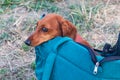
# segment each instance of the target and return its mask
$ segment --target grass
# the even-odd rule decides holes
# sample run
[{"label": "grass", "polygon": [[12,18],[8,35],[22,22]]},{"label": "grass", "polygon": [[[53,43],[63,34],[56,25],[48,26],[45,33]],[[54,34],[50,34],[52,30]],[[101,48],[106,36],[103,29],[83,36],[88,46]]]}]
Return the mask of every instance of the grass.
[{"label": "grass", "polygon": [[36,67],[35,65],[35,62],[33,62],[31,63],[31,67],[34,71]]},{"label": "grass", "polygon": [[104,5],[99,4],[94,6],[86,5],[81,3],[80,5],[72,5],[69,7],[72,11],[70,13],[68,17],[71,19],[72,23],[76,25],[80,31],[83,30],[88,30],[88,31],[92,29],[94,26],[94,22],[93,24],[94,18],[93,16],[97,14],[97,12],[99,12],[103,6]]},{"label": "grass", "polygon": [[30,49],[31,48],[23,43],[22,45],[22,49],[25,51],[29,51]]},{"label": "grass", "polygon": [[[40,9],[50,12],[56,12],[60,9],[56,6],[54,5],[56,4],[53,4],[47,1],[38,1],[37,3],[36,1],[36,5],[35,3],[33,7],[31,5],[31,7],[37,11]],[[54,0],[51,0],[52,1]],[[49,1],[50,1],[50,0],[49,0]]]},{"label": "grass", "polygon": [[[101,2],[103,1],[97,2],[98,1],[93,2],[92,0],[88,1],[83,1],[79,2],[79,0],[75,0],[76,3],[73,4],[72,0],[62,0],[59,2],[55,0],[36,0],[38,1],[32,0],[28,0],[30,1],[24,0],[0,0],[0,62],[0,80],[35,80],[34,70],[35,68],[35,58],[34,49],[25,45],[24,40],[34,31],[36,24],[36,23],[39,19],[40,15],[43,13],[57,13],[61,15],[72,22],[77,27],[79,32],[83,38],[84,38],[95,48],[102,49],[103,46],[105,42],[110,42],[108,43],[114,44],[115,43],[117,39],[117,35],[119,31],[120,24],[119,23],[119,17],[120,9],[117,9],[113,7],[118,6],[117,8],[119,8],[118,2],[117,4],[113,4],[109,2]],[[112,19],[114,20],[112,22],[111,18]]]},{"label": "grass", "polygon": [[3,68],[4,69],[0,69],[0,74],[3,75],[1,74],[6,74],[7,72],[7,70]]},{"label": "grass", "polygon": [[33,8],[35,11],[41,10],[40,9],[50,12],[56,12],[60,9],[56,6],[55,5],[55,4],[51,3],[55,1],[56,0],[36,0],[38,1],[31,0],[27,2],[25,1],[27,0],[2,0],[0,4],[1,4],[0,14],[1,14],[8,11],[9,10],[13,9],[20,6],[24,6],[30,10],[30,12]]},{"label": "grass", "polygon": [[0,3],[1,4],[0,8],[1,6],[0,13],[4,13],[3,12],[8,10],[9,8],[12,9],[17,7],[17,5],[18,5],[22,2],[24,1],[22,0],[1,0]]},{"label": "grass", "polygon": [[0,36],[0,39],[8,40],[9,35],[7,34],[9,33],[4,33],[6,32],[2,33]]}]

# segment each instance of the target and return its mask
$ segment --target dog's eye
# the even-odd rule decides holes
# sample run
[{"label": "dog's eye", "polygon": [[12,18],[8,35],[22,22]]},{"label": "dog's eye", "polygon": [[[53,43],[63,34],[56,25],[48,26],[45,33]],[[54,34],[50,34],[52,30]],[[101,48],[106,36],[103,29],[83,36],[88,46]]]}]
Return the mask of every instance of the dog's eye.
[{"label": "dog's eye", "polygon": [[42,30],[43,32],[47,32],[49,30],[47,28],[43,27]]}]

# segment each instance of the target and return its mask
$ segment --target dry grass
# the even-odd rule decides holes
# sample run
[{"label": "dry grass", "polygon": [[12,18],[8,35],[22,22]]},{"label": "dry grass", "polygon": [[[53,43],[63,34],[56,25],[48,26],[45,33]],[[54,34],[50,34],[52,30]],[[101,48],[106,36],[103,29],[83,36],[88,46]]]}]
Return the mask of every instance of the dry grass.
[{"label": "dry grass", "polygon": [[[28,34],[34,30],[34,28],[36,21],[34,20],[36,20],[38,16],[33,12],[29,12],[29,13],[25,10],[24,9],[23,7],[18,7],[20,8],[16,8],[10,12],[5,14],[2,14],[1,17],[2,17],[0,21],[2,22],[2,21],[6,23],[2,24],[2,29],[0,29],[1,36],[0,56],[0,70],[1,74],[0,79],[5,80],[32,80],[30,79],[34,78],[34,73],[30,65],[34,60],[34,52],[33,48],[27,47],[23,43],[26,38],[27,38]],[[24,11],[22,11],[23,9]]]},{"label": "dry grass", "polygon": [[[0,80],[35,80],[34,70],[32,69],[33,63],[35,59],[34,48],[28,47],[24,45],[24,41],[34,30],[36,22],[39,18],[40,14],[45,13],[54,12],[60,14],[66,18],[72,21],[77,27],[79,32],[94,48],[98,48],[101,49],[104,44],[104,43],[108,42],[112,44],[116,43],[117,36],[119,32],[120,28],[120,4],[119,6],[120,1],[118,0],[113,0],[115,1],[109,0],[102,0],[104,1],[96,0],[87,1],[82,0],[81,2],[78,0],[61,0],[61,2],[59,2],[55,1],[54,3],[46,2],[42,2],[44,3],[40,4],[39,3],[40,7],[33,7],[33,5],[29,5],[30,3],[32,4],[36,3],[32,0],[29,1],[20,3],[16,8],[12,9],[12,10],[8,8],[6,11],[1,14],[0,15]],[[38,12],[34,11],[37,10]]]}]

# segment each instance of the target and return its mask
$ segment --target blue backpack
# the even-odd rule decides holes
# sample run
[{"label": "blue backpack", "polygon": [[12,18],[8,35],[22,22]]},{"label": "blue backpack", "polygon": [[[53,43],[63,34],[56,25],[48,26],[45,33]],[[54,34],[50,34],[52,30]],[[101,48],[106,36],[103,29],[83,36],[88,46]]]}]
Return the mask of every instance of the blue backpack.
[{"label": "blue backpack", "polygon": [[[79,43],[74,42],[73,40],[67,37],[57,37],[55,38],[50,40],[36,47],[35,46],[36,60],[36,71],[35,69],[36,76],[38,80],[120,80],[120,56],[116,55],[115,56],[116,51],[115,53],[117,47],[115,48],[110,47],[108,44],[105,46],[103,51],[98,50],[94,50],[86,46]],[[102,56],[98,55],[95,55],[95,52],[98,53],[102,54]],[[114,53],[114,56],[113,54]]]}]

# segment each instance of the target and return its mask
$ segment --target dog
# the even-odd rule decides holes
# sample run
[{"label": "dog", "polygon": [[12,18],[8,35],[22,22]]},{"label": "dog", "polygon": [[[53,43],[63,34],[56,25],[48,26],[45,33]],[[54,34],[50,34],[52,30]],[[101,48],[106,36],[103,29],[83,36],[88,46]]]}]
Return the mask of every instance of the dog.
[{"label": "dog", "polygon": [[25,44],[29,45],[27,46],[32,46],[34,47],[39,45],[57,36],[62,36],[62,37],[66,36],[71,38],[77,42],[85,45],[89,47],[90,47],[90,44],[86,41],[77,33],[77,29],[76,28],[71,22],[65,19],[61,16],[57,14],[52,13],[50,14],[45,15],[42,19],[37,22],[36,29],[34,33],[29,37],[28,38],[25,42]]}]

